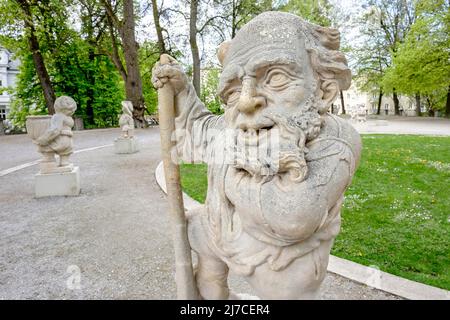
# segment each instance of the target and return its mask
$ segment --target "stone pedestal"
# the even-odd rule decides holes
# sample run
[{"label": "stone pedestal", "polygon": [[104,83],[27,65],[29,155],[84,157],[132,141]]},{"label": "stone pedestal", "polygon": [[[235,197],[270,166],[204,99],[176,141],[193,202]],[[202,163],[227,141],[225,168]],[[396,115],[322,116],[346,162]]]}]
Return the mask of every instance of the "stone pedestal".
[{"label": "stone pedestal", "polygon": [[137,139],[133,137],[131,138],[125,138],[119,137],[121,138],[117,138],[114,142],[115,153],[120,154],[129,154],[134,153],[139,151],[139,144]]},{"label": "stone pedestal", "polygon": [[36,174],[35,179],[35,194],[37,198],[41,197],[54,196],[75,196],[79,195],[80,191],[80,174],[79,167],[74,167],[71,171],[67,172],[49,173],[40,173]]}]

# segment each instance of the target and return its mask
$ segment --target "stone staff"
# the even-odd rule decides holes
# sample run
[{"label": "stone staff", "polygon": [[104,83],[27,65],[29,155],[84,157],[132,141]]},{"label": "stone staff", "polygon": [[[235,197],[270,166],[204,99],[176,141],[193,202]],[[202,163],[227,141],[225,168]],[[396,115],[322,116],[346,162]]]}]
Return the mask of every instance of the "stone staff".
[{"label": "stone staff", "polygon": [[[175,143],[171,138],[172,134],[175,130],[175,124],[174,120],[175,116],[174,93],[173,87],[166,77],[163,86],[158,89],[158,99],[160,135],[162,154],[169,207],[175,255],[176,271],[177,299],[187,299],[189,300],[198,298],[197,288],[195,284],[192,264],[191,249],[187,234],[187,223],[185,215],[180,179],[180,173],[179,166],[175,160],[171,158],[171,149],[175,147]],[[160,56],[160,65],[171,64],[173,58],[166,54]]]}]

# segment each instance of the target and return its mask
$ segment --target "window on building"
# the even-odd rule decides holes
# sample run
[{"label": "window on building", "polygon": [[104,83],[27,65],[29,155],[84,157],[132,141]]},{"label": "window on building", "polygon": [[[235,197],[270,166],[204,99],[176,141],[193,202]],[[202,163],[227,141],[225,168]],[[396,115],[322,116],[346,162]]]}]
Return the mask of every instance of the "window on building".
[{"label": "window on building", "polygon": [[0,87],[4,86],[2,84],[2,80],[0,80]]},{"label": "window on building", "polygon": [[0,120],[6,120],[6,106],[0,106]]}]

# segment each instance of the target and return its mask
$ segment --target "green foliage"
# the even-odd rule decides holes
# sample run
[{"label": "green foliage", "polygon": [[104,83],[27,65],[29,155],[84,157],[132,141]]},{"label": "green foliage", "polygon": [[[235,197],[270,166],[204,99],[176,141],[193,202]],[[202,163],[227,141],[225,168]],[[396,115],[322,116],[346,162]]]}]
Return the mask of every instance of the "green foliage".
[{"label": "green foliage", "polygon": [[20,71],[17,77],[15,92],[12,101],[10,113],[8,116],[14,126],[23,127],[25,123],[26,117],[27,115],[47,114],[47,110],[39,81],[37,77],[34,64],[32,58],[31,53],[26,54],[25,51],[21,59]]},{"label": "green foliage", "polygon": [[354,48],[352,54],[355,58],[356,72],[355,80],[360,90],[371,93],[391,93],[395,92],[406,95],[419,95],[423,97],[430,110],[442,110],[445,106],[450,83],[450,36],[450,11],[449,2],[445,0],[419,0],[410,2],[399,0],[392,1],[382,0],[367,0],[367,9],[360,22],[362,39],[361,44]]},{"label": "green foliage", "polygon": [[202,79],[201,99],[205,105],[209,110],[215,114],[223,114],[224,110],[223,111],[222,103],[220,99],[217,94],[217,90],[219,82],[220,72],[219,68],[212,68],[208,69],[203,69],[204,75],[204,79]]},{"label": "green foliage", "polygon": [[272,0],[233,0],[235,8],[234,12],[235,12],[236,16],[234,21],[236,30],[238,30],[244,25],[257,15],[263,12],[268,11],[272,9]]},{"label": "green foliage", "polygon": [[418,3],[418,16],[404,42],[400,44],[397,51],[394,56],[392,65],[387,70],[382,82],[384,87],[394,87],[400,92],[411,95],[418,93],[427,97],[430,105],[435,110],[444,108],[448,88],[450,84],[450,41],[449,32],[450,18],[449,3],[443,0],[435,1],[423,0]]},{"label": "green foliage", "polygon": [[[121,101],[125,100],[124,91],[124,85],[115,68],[107,56],[99,56],[92,62],[93,66],[93,83],[95,84],[92,88],[92,94],[93,98],[92,105],[95,124],[91,127],[109,127],[118,125],[118,118],[121,113]],[[86,110],[80,109],[80,113],[85,120],[86,118]],[[86,105],[81,106],[86,108]]]},{"label": "green foliage", "polygon": [[[450,178],[450,138],[400,135],[363,135],[363,149],[361,162],[350,187],[346,192],[342,213],[342,227],[333,247],[332,254],[366,265],[376,265],[382,270],[405,278],[450,290],[450,241],[448,215],[450,208],[450,199],[448,195],[448,182]],[[205,202],[207,187],[207,166],[186,164],[181,166],[182,187],[196,201]]]},{"label": "green foliage", "polygon": [[152,69],[154,65],[159,59],[159,53],[157,43],[146,41],[140,46],[138,54],[139,54],[139,63],[141,70],[141,76],[143,88],[143,93],[145,104],[149,113],[153,114],[157,113],[157,92],[153,86],[151,81],[152,73]]},{"label": "green foliage", "polygon": [[390,44],[387,42],[386,33],[380,26],[380,18],[383,13],[380,7],[380,2],[369,0],[366,5],[371,7],[358,19],[359,29],[361,36],[357,45],[352,48],[351,55],[355,63],[355,76],[356,84],[359,90],[373,94],[381,92],[380,90],[384,91],[382,84],[383,77],[391,61]]},{"label": "green foliage", "polygon": [[[120,103],[124,98],[123,93],[123,84],[114,66],[107,56],[98,52],[89,39],[84,39],[70,24],[69,8],[73,8],[71,1],[62,1],[51,0],[43,2],[37,2],[31,7],[36,34],[56,96],[68,95],[74,98],[78,106],[75,116],[83,117],[86,128],[97,127],[105,127],[117,125],[121,108]],[[13,123],[20,126],[24,124],[25,118],[28,114],[46,113],[45,103],[27,40],[27,34],[28,30],[24,29],[21,12],[14,0],[2,3],[0,8],[6,10],[0,21],[0,30],[2,34],[0,38],[0,44],[15,52],[17,58],[21,60],[20,72],[12,104],[12,110],[9,116]],[[88,115],[88,105],[91,109],[93,114],[93,120]],[[21,30],[19,34],[13,27]]]},{"label": "green foliage", "polygon": [[280,7],[279,10],[295,14],[312,23],[317,24],[323,26],[330,26],[331,24],[330,13],[332,9],[331,3],[327,0],[289,0],[286,4]]}]

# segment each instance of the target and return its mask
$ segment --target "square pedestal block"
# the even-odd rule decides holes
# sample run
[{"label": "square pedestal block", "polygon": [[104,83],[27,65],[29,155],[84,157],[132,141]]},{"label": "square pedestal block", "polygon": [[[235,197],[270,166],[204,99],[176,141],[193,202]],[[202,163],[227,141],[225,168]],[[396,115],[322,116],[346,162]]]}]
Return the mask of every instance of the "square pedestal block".
[{"label": "square pedestal block", "polygon": [[72,171],[68,172],[52,173],[40,173],[36,174],[35,179],[35,194],[37,198],[41,197],[54,196],[76,196],[80,194],[80,174],[79,167],[74,167]]},{"label": "square pedestal block", "polygon": [[129,154],[134,153],[139,151],[139,144],[137,139],[135,138],[117,138],[114,142],[115,153],[120,154]]}]

